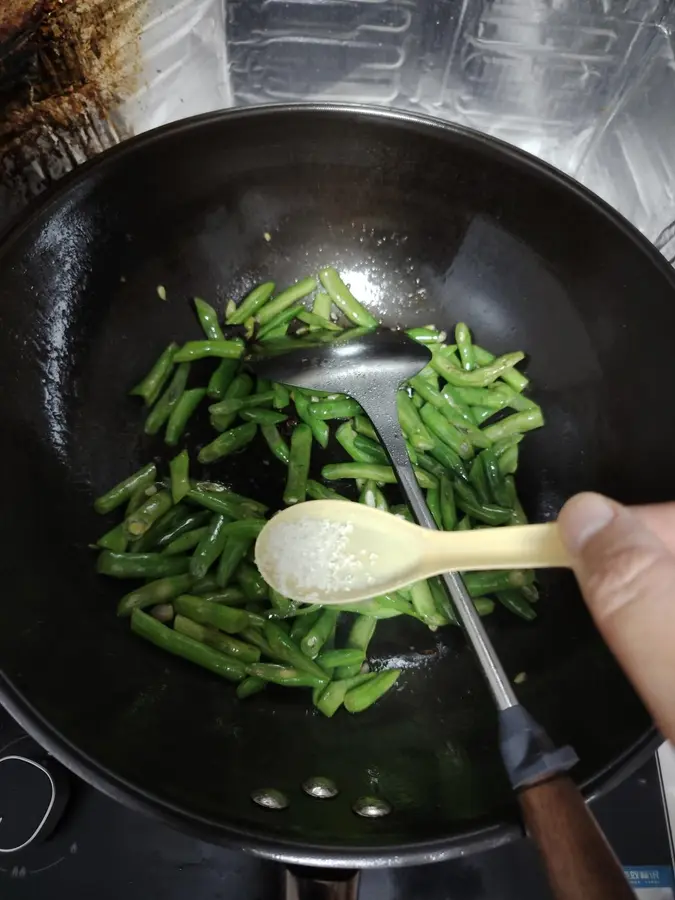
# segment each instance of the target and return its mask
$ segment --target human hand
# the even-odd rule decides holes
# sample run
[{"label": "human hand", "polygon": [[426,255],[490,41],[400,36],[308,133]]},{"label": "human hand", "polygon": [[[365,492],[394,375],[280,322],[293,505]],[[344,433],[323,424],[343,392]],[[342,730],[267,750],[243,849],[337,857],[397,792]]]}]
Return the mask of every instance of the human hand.
[{"label": "human hand", "polygon": [[601,633],[650,711],[664,736],[675,742],[675,503],[633,507],[625,507],[598,494],[584,493],[574,497],[566,503],[558,519],[562,538],[572,558],[574,571],[586,602]]}]

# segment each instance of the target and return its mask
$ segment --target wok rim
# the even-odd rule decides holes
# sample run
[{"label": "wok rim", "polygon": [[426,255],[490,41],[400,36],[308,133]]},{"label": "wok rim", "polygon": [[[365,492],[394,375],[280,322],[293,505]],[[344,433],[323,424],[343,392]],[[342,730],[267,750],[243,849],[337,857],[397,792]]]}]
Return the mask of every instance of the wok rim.
[{"label": "wok rim", "polygon": [[[167,825],[213,843],[227,844],[280,863],[332,868],[367,868],[414,865],[441,861],[498,847],[523,836],[523,829],[515,817],[448,838],[347,848],[337,843],[313,844],[301,839],[266,835],[262,829],[226,824],[173,803],[125,779],[75,746],[33,706],[2,670],[0,673],[0,702],[22,728],[68,769],[93,787],[134,810],[152,816]],[[296,113],[325,113],[340,117],[355,117],[392,126],[412,126],[417,132],[432,133],[466,144],[478,146],[526,171],[555,182],[620,230],[661,272],[675,290],[675,271],[653,244],[621,214],[592,191],[553,166],[508,143],[469,128],[426,115],[359,104],[310,102],[263,105],[217,111],[180,120],[128,139],[92,158],[62,178],[46,195],[35,198],[0,237],[0,262],[12,249],[15,242],[42,217],[48,214],[92,177],[102,177],[107,169],[122,163],[139,149],[162,142],[165,138],[214,125],[223,120],[238,120]],[[580,786],[587,802],[604,794],[639,769],[663,742],[654,724],[631,745]]]}]

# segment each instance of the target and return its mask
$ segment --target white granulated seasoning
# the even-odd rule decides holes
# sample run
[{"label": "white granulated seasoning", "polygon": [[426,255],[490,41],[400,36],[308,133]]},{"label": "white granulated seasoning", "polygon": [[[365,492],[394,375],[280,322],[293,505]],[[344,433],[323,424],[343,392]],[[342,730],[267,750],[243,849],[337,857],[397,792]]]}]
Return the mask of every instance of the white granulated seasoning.
[{"label": "white granulated seasoning", "polygon": [[351,523],[310,518],[293,522],[280,522],[271,532],[266,548],[266,556],[274,561],[277,589],[287,597],[300,593],[306,600],[314,600],[330,594],[348,592],[373,583],[374,579],[371,570],[374,562],[379,558],[377,554],[362,550],[354,551],[351,545],[354,528]]}]

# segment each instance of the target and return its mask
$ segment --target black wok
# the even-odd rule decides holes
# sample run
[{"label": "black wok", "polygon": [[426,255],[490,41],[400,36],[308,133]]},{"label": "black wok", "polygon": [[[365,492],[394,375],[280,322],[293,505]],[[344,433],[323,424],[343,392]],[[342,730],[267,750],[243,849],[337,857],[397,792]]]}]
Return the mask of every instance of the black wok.
[{"label": "black wok", "polygon": [[[497,351],[522,349],[548,426],[526,440],[520,468],[521,495],[533,520],[550,518],[569,494],[590,487],[633,503],[675,497],[675,423],[665,398],[674,379],[675,287],[672,270],[644,238],[593,195],[545,165],[505,145],[459,128],[404,114],[321,106],[236,111],[183,122],[124,144],[81,169],[18,225],[0,247],[0,401],[2,477],[0,651],[1,699],[28,730],[76,772],[122,801],[211,840],[226,841],[277,859],[339,866],[401,864],[439,859],[508,841],[521,831],[497,751],[495,713],[475,661],[457,629],[442,633],[440,653],[430,632],[394,618],[379,626],[374,653],[406,657],[402,688],[361,716],[326,720],[310,711],[305,693],[271,691],[241,704],[221,681],[134,638],[113,613],[121,588],[96,576],[88,545],[103,529],[91,499],[164,448],[141,437],[142,410],[125,395],[170,339],[199,335],[187,298],[196,294],[221,303],[269,277],[284,285],[328,263],[339,267],[357,295],[390,325],[469,322],[481,343]],[[590,795],[628,773],[655,745],[650,719],[594,630],[570,575],[544,575],[538,622],[532,626],[496,612],[488,628],[509,674],[527,672],[521,699],[559,744],[571,743],[582,758],[574,774]],[[282,482],[261,448],[233,459],[218,473],[242,492],[278,505]],[[314,800],[301,791],[302,781],[317,774],[333,778],[341,793],[331,801]],[[365,793],[386,798],[393,812],[374,821],[356,816],[351,807]],[[292,801],[284,812],[261,809],[249,796],[264,786],[283,789]],[[158,299],[156,285],[166,285],[168,302]]]}]

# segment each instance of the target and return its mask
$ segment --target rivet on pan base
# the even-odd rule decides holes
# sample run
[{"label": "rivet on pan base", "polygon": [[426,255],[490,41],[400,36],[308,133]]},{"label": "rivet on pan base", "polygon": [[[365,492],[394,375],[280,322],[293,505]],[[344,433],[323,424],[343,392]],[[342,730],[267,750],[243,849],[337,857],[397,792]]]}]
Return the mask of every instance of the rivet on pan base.
[{"label": "rivet on pan base", "polygon": [[277,810],[286,809],[289,805],[289,800],[283,792],[273,788],[255,789],[251,794],[251,799],[260,806],[268,809]]},{"label": "rivet on pan base", "polygon": [[371,818],[383,817],[391,813],[392,809],[389,803],[383,799],[371,796],[366,796],[357,799],[353,807],[354,812],[361,816]]},{"label": "rivet on pan base", "polygon": [[303,790],[310,796],[317,799],[330,799],[334,797],[338,794],[338,789],[334,782],[330,779],[322,776],[317,776],[307,779],[302,786]]}]

